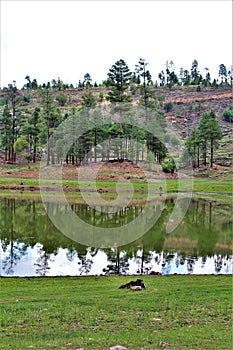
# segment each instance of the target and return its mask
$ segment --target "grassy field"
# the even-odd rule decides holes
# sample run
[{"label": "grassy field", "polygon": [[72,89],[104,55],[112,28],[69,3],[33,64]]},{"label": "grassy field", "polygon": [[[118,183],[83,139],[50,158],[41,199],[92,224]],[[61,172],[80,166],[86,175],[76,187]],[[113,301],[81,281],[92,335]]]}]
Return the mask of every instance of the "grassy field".
[{"label": "grassy field", "polygon": [[[93,171],[97,167],[93,163],[89,167],[85,168],[87,179],[83,180],[78,179],[77,167],[64,167],[64,171],[62,181],[62,185],[67,196],[71,197],[75,196],[76,201],[80,199],[82,202],[82,196],[79,191],[84,191],[91,194],[95,186],[102,191],[101,196],[110,200],[116,198],[117,194],[116,191],[117,179],[119,175],[123,176],[124,180],[129,179],[133,187],[133,198],[140,200],[147,197],[148,187],[148,182],[147,178],[141,178],[141,172],[137,173],[139,168],[134,168],[130,163],[117,163],[113,166],[107,163],[103,165],[100,172],[100,176],[107,176],[96,181],[88,179],[88,173]],[[195,173],[193,179],[162,179],[153,177],[158,171],[149,173],[150,189],[150,199],[159,194],[162,186],[163,192],[167,196],[175,195],[177,192],[188,192],[193,191],[193,196],[217,198],[224,197],[228,200],[232,198],[225,196],[232,194],[233,187],[232,182],[232,174],[229,167],[219,167],[219,169],[204,169]],[[0,166],[0,191],[5,195],[13,195],[18,192],[28,196],[31,192],[36,196],[40,189],[39,174],[39,164],[34,164],[29,170],[27,166],[19,165],[8,165]],[[52,178],[46,180],[41,186],[45,186],[56,190],[56,166]],[[124,186],[125,190],[123,192],[127,193],[128,187]],[[163,177],[165,174],[159,174]]]},{"label": "grassy field", "polygon": [[2,335],[0,349],[26,349],[30,348],[41,349],[99,349],[104,350],[118,344],[130,349],[158,349],[162,348],[177,349],[203,349],[228,350],[232,348],[232,276],[215,276],[171,276],[167,277],[153,276],[142,276],[147,289],[137,292],[118,288],[119,285],[130,281],[133,277],[120,276],[37,278],[1,278],[1,331]]},{"label": "grassy field", "polygon": [[[196,192],[219,193],[226,194],[231,194],[233,189],[232,181],[228,181],[220,179],[199,179],[193,178],[193,191]],[[35,178],[29,179],[25,178],[9,177],[1,177],[0,184],[7,187],[14,187],[20,190],[24,187],[28,187],[32,186],[39,187],[39,179]],[[85,189],[87,190],[93,187],[94,182],[82,180],[78,182],[77,180],[69,179],[63,179],[63,187],[71,190],[80,189]],[[112,190],[116,189],[116,182],[112,180],[103,180],[101,181],[96,181],[97,188]],[[168,179],[170,180],[166,180],[166,191],[177,191],[179,185],[178,180]],[[133,186],[135,190],[147,191],[147,182],[142,180],[143,181],[132,181]],[[165,180],[151,180],[152,185],[151,186],[154,191],[158,190],[160,186],[163,186]],[[189,189],[190,180],[182,179],[180,185],[180,191],[184,190]],[[52,178],[51,180],[46,180],[46,185],[51,184],[51,187],[56,184]]]}]

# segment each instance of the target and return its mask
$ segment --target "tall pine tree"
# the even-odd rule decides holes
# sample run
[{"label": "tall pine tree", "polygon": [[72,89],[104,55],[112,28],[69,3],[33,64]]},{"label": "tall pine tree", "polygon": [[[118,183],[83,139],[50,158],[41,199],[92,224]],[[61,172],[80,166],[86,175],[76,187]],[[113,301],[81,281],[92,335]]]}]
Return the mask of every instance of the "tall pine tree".
[{"label": "tall pine tree", "polygon": [[[132,99],[131,94],[125,92],[129,88],[131,73],[129,68],[128,66],[123,59],[120,59],[110,68],[108,74],[108,78],[110,85],[110,90],[107,96],[107,100],[114,104],[124,103],[127,102],[131,102]],[[120,109],[120,130],[122,133],[122,116],[121,111],[122,113],[121,106]]]},{"label": "tall pine tree", "polygon": [[207,113],[203,114],[199,125],[199,129],[200,137],[202,141],[203,149],[204,165],[206,165],[206,158],[208,145],[209,145],[210,151],[210,167],[213,167],[214,149],[218,148],[218,142],[222,137],[222,133],[217,119],[215,114],[212,110],[210,113]]}]

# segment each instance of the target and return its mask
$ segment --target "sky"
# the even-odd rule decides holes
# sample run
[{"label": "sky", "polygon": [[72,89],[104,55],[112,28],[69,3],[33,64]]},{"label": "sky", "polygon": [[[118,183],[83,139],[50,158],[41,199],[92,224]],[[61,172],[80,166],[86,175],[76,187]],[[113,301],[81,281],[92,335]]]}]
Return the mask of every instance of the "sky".
[{"label": "sky", "polygon": [[204,67],[208,68],[212,78],[217,77],[220,64],[224,63],[228,70],[232,64],[232,0],[211,1],[175,1],[77,1],[21,1],[1,0],[1,47],[0,86],[4,87],[15,80],[17,87],[21,88],[26,82],[25,78],[28,74],[32,80],[36,78],[39,85],[60,77],[63,82],[76,86],[79,80],[83,81],[84,75],[89,72],[93,82],[100,83],[107,78],[107,74],[112,65],[119,59],[124,59],[132,72],[141,57],[149,63],[148,68],[154,81],[158,79],[158,73],[165,68],[166,61],[173,61],[178,74],[181,67],[190,70],[194,59],[198,61],[200,71],[204,74]]}]

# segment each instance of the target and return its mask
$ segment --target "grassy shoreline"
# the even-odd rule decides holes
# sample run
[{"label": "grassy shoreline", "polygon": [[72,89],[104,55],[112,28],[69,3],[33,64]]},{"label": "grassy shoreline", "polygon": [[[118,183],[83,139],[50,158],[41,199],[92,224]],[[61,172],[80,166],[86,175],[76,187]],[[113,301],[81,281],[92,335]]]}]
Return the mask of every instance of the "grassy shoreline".
[{"label": "grassy shoreline", "polygon": [[[82,192],[87,193],[88,196],[92,196],[95,188],[106,201],[110,201],[117,197],[117,185],[123,183],[123,189],[119,190],[127,197],[132,185],[133,197],[134,201],[152,200],[161,195],[167,198],[187,193],[192,194],[192,198],[204,198],[231,202],[233,193],[232,176],[230,169],[222,166],[218,169],[203,169],[193,173],[193,177],[190,178],[181,174],[179,179],[176,175],[166,174],[155,171],[147,172],[142,169],[142,174],[138,174],[138,168],[133,167],[131,163],[116,163],[113,167],[108,164],[101,164],[101,170],[96,171],[96,165],[92,164],[83,168],[87,178],[82,180],[78,178],[78,167],[64,167],[62,175],[62,187],[66,197],[70,200],[78,201],[82,203],[83,199]],[[34,164],[29,170],[27,166],[19,165],[8,165],[0,166],[0,195],[9,196],[32,197],[36,198],[40,196],[40,189],[46,189],[46,195],[50,194],[58,199],[59,196],[56,169],[52,174],[52,178],[48,178],[44,179],[40,182],[39,164]],[[97,171],[99,180],[94,181],[92,175],[89,180],[89,176],[93,172]],[[131,184],[127,185],[128,179]],[[143,173],[144,175],[141,179]]]},{"label": "grassy shoreline", "polygon": [[[232,194],[233,186],[231,181],[227,181],[216,179],[202,179],[194,178],[193,180],[185,179],[180,180],[176,179],[160,180],[161,179],[149,181],[152,190],[158,191],[162,185],[166,185],[166,191],[169,192],[183,191],[190,190],[192,185],[193,192],[217,193],[224,194]],[[75,192],[81,189],[85,191],[91,190],[95,184],[97,188],[99,188],[110,191],[115,191],[117,181],[113,180],[97,180],[99,181],[83,180],[79,181],[71,179],[63,179],[62,185],[65,191],[70,192]],[[27,189],[33,191],[40,191],[40,186],[39,179],[37,178],[2,177],[0,178],[0,190],[6,190],[8,189],[21,191]],[[147,181],[131,181],[135,191],[142,192],[147,192],[148,186]],[[41,187],[49,185],[56,190],[56,180],[52,179],[48,179],[44,185],[42,183]]]},{"label": "grassy shoreline", "polygon": [[118,285],[130,281],[134,277],[126,276],[102,276],[42,278],[1,278],[1,321],[2,335],[0,349],[25,349],[29,348],[44,349],[83,349],[88,350],[98,349],[105,350],[117,344],[124,346],[128,349],[138,349],[153,350],[162,348],[162,342],[169,344],[164,348],[175,349],[216,349],[227,350],[231,348],[232,344],[232,276],[223,275],[219,276],[182,276],[178,275],[166,277],[142,276],[147,289],[139,292],[118,289]]}]

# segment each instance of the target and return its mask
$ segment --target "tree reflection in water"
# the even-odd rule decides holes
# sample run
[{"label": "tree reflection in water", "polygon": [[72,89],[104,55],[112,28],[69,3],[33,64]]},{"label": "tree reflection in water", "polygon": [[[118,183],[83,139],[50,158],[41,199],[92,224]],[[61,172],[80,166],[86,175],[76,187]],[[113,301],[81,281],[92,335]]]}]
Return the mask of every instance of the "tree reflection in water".
[{"label": "tree reflection in water", "polygon": [[[204,200],[193,200],[182,222],[172,234],[166,234],[165,226],[175,205],[173,200],[167,200],[164,208],[155,225],[145,234],[135,241],[124,246],[104,249],[84,246],[66,237],[54,227],[47,215],[41,202],[30,199],[0,198],[1,262],[1,275],[11,276],[18,273],[21,265],[28,259],[33,259],[34,269],[31,273],[38,276],[52,275],[58,271],[54,267],[59,259],[63,259],[61,265],[71,266],[70,274],[82,275],[95,274],[146,274],[155,269],[163,274],[180,273],[232,273],[232,230],[231,205]],[[135,218],[141,210],[141,206],[133,206],[112,214],[107,210],[101,212],[85,205],[73,204],[72,207],[76,214],[90,224],[103,227],[115,227],[129,222]],[[55,214],[62,204],[49,203]],[[100,260],[100,256],[106,256],[106,265]],[[157,203],[152,203],[155,211]],[[65,252],[61,258],[61,251]],[[212,265],[210,269],[210,258]]]},{"label": "tree reflection in water", "polygon": [[9,245],[7,247],[4,243],[2,246],[2,249],[5,254],[4,255],[1,266],[2,270],[4,270],[6,275],[13,275],[14,271],[14,268],[17,264],[19,260],[23,258],[27,254],[27,250],[28,246],[26,244],[20,243],[16,241],[10,241]]},{"label": "tree reflection in water", "polygon": [[37,258],[35,263],[34,264],[36,267],[36,274],[40,276],[46,276],[51,268],[49,265],[49,262],[53,263],[51,262],[55,261],[51,259],[50,254],[46,253],[43,249],[43,246],[39,245],[37,245],[37,252],[38,258]]}]

